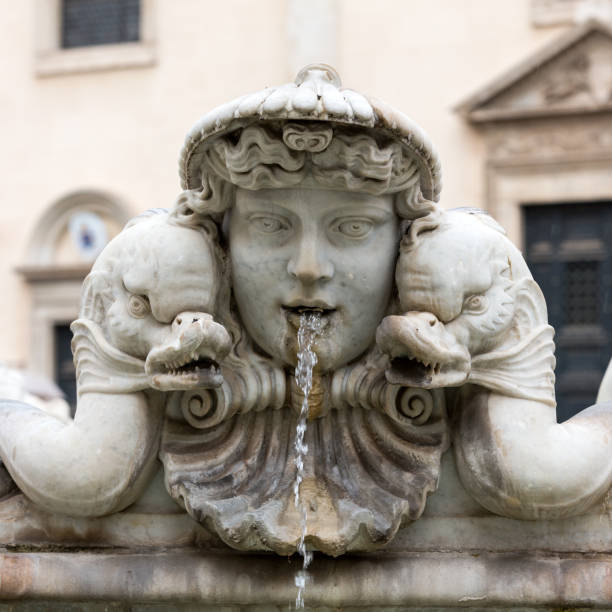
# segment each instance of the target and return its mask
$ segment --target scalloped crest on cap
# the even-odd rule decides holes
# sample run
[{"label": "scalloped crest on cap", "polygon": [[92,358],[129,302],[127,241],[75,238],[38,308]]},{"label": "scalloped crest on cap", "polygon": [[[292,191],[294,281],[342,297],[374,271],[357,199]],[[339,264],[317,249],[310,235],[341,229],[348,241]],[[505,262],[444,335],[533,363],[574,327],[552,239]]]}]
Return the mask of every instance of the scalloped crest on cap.
[{"label": "scalloped crest on cap", "polygon": [[[333,128],[343,126],[376,134],[376,138],[380,138],[401,143],[404,156],[415,163],[422,193],[427,200],[438,201],[441,188],[441,175],[438,157],[429,139],[420,127],[404,114],[379,101],[342,87],[339,75],[330,65],[312,64],[302,69],[294,82],[243,96],[210,112],[199,120],[188,133],[180,155],[179,170],[183,189],[199,188],[203,176],[209,172],[209,160],[206,153],[217,138],[254,125],[310,122],[319,126],[326,121]],[[292,132],[285,145],[294,153],[307,151],[315,154],[319,147],[327,148],[323,137],[302,139]],[[270,176],[276,181],[278,177],[269,169],[257,169],[256,174],[263,174],[262,183]],[[286,167],[282,179],[289,179]],[[289,181],[283,186],[290,186],[297,183]],[[342,188],[341,184],[334,184],[333,188]]]}]

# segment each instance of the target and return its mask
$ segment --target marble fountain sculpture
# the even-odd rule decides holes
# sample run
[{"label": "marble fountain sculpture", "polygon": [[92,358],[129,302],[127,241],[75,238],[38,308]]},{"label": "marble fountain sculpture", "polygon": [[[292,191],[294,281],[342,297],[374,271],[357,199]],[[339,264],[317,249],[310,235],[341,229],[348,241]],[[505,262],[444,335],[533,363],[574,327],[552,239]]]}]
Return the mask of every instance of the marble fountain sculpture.
[{"label": "marble fountain sculpture", "polygon": [[[78,384],[78,408],[74,420],[60,420],[20,402],[0,401],[0,457],[8,473],[3,480],[6,493],[14,484],[35,505],[54,515],[98,517],[123,511],[141,497],[161,460],[166,493],[196,522],[234,549],[291,555],[299,547],[333,556],[385,547],[403,526],[419,519],[438,484],[443,453],[452,451],[462,487],[489,512],[514,519],[548,520],[574,516],[601,504],[612,484],[612,403],[595,404],[561,425],[555,419],[553,328],[548,325],[545,301],[522,256],[493,218],[475,209],[445,210],[439,206],[441,166],[431,143],[419,127],[398,111],[341,86],[336,72],[323,64],[304,68],[293,83],[242,97],[204,116],[188,133],[180,158],[181,192],[171,209],[154,209],[134,218],[100,255],[83,285],[80,317],[71,325]],[[310,339],[316,360],[307,399],[297,375],[298,331],[310,317],[319,327]],[[302,462],[296,489],[303,507],[295,506],[296,464]],[[305,431],[297,428],[301,410],[306,419]]]}]

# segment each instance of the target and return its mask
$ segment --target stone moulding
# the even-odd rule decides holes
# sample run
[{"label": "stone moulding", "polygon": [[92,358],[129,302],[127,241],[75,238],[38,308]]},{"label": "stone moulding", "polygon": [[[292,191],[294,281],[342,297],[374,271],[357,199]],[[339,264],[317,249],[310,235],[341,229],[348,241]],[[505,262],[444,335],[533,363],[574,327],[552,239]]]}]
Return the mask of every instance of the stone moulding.
[{"label": "stone moulding", "polygon": [[[572,558],[554,554],[527,555],[486,553],[478,554],[430,552],[399,555],[376,555],[316,560],[307,593],[307,609],[324,607],[362,610],[449,609],[544,609],[609,609],[611,595],[608,577],[612,568],[611,555],[595,555],[588,558]],[[296,567],[269,556],[235,556],[180,552],[127,554],[50,553],[0,553],[0,598],[5,601],[28,600],[24,607],[47,601],[127,603],[153,609],[168,605],[175,609],[191,609],[194,604],[211,609],[232,610],[255,605],[267,610],[285,609],[294,600],[293,573]]]}]

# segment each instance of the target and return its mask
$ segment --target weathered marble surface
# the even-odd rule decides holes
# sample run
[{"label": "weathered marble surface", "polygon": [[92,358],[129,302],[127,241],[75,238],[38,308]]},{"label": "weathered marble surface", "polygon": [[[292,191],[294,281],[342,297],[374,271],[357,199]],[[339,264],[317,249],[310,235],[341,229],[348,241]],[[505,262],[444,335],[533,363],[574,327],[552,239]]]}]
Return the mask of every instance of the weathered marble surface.
[{"label": "weathered marble surface", "polygon": [[[84,284],[80,318],[72,324],[79,404],[75,420],[57,419],[21,402],[0,401],[0,474],[0,599],[200,604],[208,606],[283,606],[293,599],[296,560],[278,557],[292,554],[302,541],[317,554],[305,599],[314,606],[409,607],[606,606],[612,597],[610,486],[612,482],[612,403],[599,403],[560,425],[555,422],[553,331],[547,323],[546,304],[521,255],[490,216],[470,209],[444,211],[437,203],[441,188],[438,156],[420,128],[398,111],[342,87],[334,69],[319,64],[303,69],[294,83],[244,96],[207,114],[189,131],[179,162],[183,190],[170,210],[156,208],[136,218],[104,249]],[[317,360],[307,401],[297,382],[298,329],[305,314],[320,320],[322,331],[312,344]],[[295,423],[302,404],[308,417],[302,479]]]},{"label": "weathered marble surface", "polygon": [[[594,607],[608,610],[612,601],[612,507],[600,507],[588,514],[568,519],[526,522],[498,517],[484,510],[466,493],[456,475],[452,455],[447,454],[443,463],[440,487],[431,497],[423,517],[402,530],[384,551],[333,558],[317,555],[312,566],[313,580],[306,590],[307,609],[345,609],[374,610],[415,608],[492,610],[500,607],[519,610]],[[16,609],[60,609],[72,601],[93,602],[102,598],[107,606],[134,606],[128,609],[158,609],[263,610],[286,609],[295,597],[293,573],[300,563],[295,555],[287,560],[273,555],[244,555],[231,550],[177,508],[157,482],[133,508],[107,517],[72,519],[42,512],[20,494],[0,503],[0,539],[5,545],[0,557],[0,601],[19,600]]]},{"label": "weathered marble surface", "polygon": [[[409,553],[401,556],[371,555],[366,558],[317,559],[312,570],[313,579],[307,590],[308,607],[326,606],[334,609],[354,606],[363,609],[379,610],[384,606],[405,608],[446,607],[467,608],[475,605],[482,609],[523,606],[554,610],[562,602],[565,609],[576,607],[609,607],[611,594],[608,580],[612,559],[612,555],[597,555],[586,558],[564,558],[559,554],[543,555],[444,553]],[[294,598],[293,574],[296,566],[271,557],[228,557],[224,555],[200,555],[193,552],[163,553],[72,555],[59,553],[6,555],[0,553],[0,570],[3,576],[2,596],[8,598],[54,599],[59,590],[66,601],[83,601],[100,600],[161,603],[199,603],[210,606],[254,605],[287,607]]]},{"label": "weathered marble surface", "polygon": [[386,377],[392,382],[416,387],[453,389],[446,397],[457,419],[453,437],[455,454],[462,481],[475,499],[495,513],[516,518],[557,518],[583,512],[604,495],[612,484],[612,403],[602,403],[586,409],[563,424],[556,424],[554,385],[554,330],[548,323],[544,296],[532,277],[520,252],[506,237],[504,231],[485,213],[462,210],[432,213],[414,221],[402,242],[396,273],[402,314],[386,317],[377,333],[377,343],[392,360]]},{"label": "weathered marble surface", "polygon": [[313,347],[318,360],[308,411],[310,420],[301,495],[308,510],[305,536],[308,547],[334,555],[384,546],[402,525],[422,515],[427,494],[436,489],[442,453],[449,447],[450,435],[443,392],[395,385],[385,379],[386,358],[375,345],[375,331],[382,318],[397,307],[394,273],[401,225],[433,211],[441,187],[438,156],[421,129],[401,113],[340,86],[339,76],[327,65],[305,67],[294,83],[248,95],[209,113],[189,131],[179,162],[184,190],[169,211],[156,208],[135,219],[104,249],[84,284],[80,318],[72,324],[79,402],[74,422],[58,422],[24,404],[0,402],[0,456],[19,488],[42,508],[70,516],[99,516],[122,510],[141,495],[157,455],[163,461],[167,491],[197,521],[215,531],[223,541],[240,550],[272,550],[284,555],[294,550],[303,535],[292,487],[297,478],[296,417],[303,399],[296,383],[297,333],[302,313],[318,313],[323,328]]}]

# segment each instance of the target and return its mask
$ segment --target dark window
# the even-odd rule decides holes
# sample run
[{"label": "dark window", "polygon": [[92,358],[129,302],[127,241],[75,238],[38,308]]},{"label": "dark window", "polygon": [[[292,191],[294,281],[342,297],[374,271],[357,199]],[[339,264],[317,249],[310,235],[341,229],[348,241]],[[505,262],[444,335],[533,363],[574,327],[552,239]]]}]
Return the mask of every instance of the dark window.
[{"label": "dark window", "polygon": [[536,281],[540,286],[546,298],[550,323],[555,329],[556,357],[557,361],[556,374],[557,414],[559,422],[565,420],[595,402],[597,391],[612,353],[612,202],[593,202],[595,203],[524,206],[526,260]]},{"label": "dark window", "polygon": [[62,48],[69,48],[137,41],[140,39],[140,0],[62,0]]},{"label": "dark window", "polygon": [[56,382],[65,395],[65,399],[70,404],[72,416],[74,415],[76,407],[76,376],[71,347],[72,334],[70,326],[67,322],[66,324],[55,324],[54,329],[55,378]]},{"label": "dark window", "polygon": [[564,309],[563,320],[566,325],[598,325],[600,321],[601,304],[599,279],[601,275],[601,261],[569,261],[565,263]]}]

